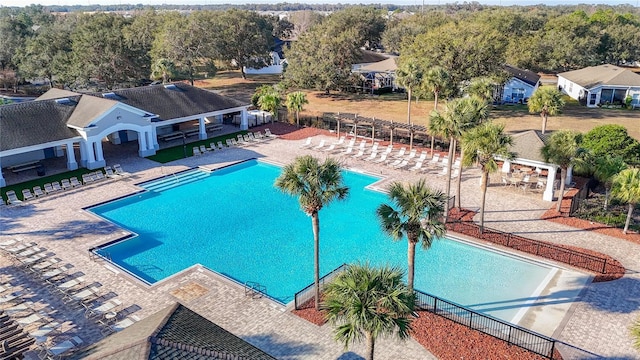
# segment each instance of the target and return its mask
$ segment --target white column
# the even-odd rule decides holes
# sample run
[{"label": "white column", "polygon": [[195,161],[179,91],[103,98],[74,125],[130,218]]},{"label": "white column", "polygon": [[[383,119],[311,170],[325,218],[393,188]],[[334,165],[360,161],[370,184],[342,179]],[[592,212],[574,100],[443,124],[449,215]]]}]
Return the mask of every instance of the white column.
[{"label": "white column", "polygon": [[87,147],[88,157],[87,166],[85,166],[89,169],[97,169],[106,166],[106,163],[103,157],[102,144],[101,140],[94,142],[89,142]]},{"label": "white column", "polygon": [[507,160],[506,159],[503,163],[502,170],[503,173],[509,173],[511,169],[511,162]]},{"label": "white column", "polygon": [[96,161],[99,162],[104,161],[104,158],[102,146],[102,141],[99,140],[99,141],[94,142],[95,150]]},{"label": "white column", "polygon": [[556,176],[557,168],[553,166],[548,169],[548,173],[546,186],[545,190],[543,194],[543,200],[548,201],[553,201],[554,193],[554,184]]},{"label": "white column", "polygon": [[154,150],[159,150],[159,145],[157,135],[157,129],[155,126],[151,126],[151,137],[152,143]]},{"label": "white column", "polygon": [[564,183],[568,185],[572,183],[572,173],[573,165],[570,165],[567,170],[566,178]]},{"label": "white column", "polygon": [[157,152],[153,144],[152,134],[154,130],[150,129],[148,131],[144,131],[140,132],[138,136],[139,140],[139,157],[145,157],[153,155]]},{"label": "white column", "polygon": [[140,154],[146,151],[147,149],[147,143],[146,132],[144,131],[142,131],[138,133],[139,152]]},{"label": "white column", "polygon": [[55,156],[58,157],[62,157],[64,154],[64,152],[61,145],[59,146],[54,147]]},{"label": "white column", "polygon": [[80,165],[84,167],[88,166],[87,165],[87,158],[86,141],[81,141],[80,144]]},{"label": "white column", "polygon": [[78,165],[76,161],[75,156],[73,144],[73,142],[70,142],[66,144],[66,146],[67,166],[68,170],[73,170],[78,169]]},{"label": "white column", "polygon": [[243,109],[241,112],[241,117],[240,130],[248,130],[248,113],[246,109]]},{"label": "white column", "polygon": [[198,119],[199,121],[199,139],[201,140],[205,140],[207,139],[207,135],[205,125],[205,118],[203,117]]},{"label": "white column", "polygon": [[96,162],[95,153],[94,143],[88,139],[87,140],[86,144],[85,142],[86,158],[86,163],[85,165],[87,169],[95,169],[99,166],[96,166]]}]

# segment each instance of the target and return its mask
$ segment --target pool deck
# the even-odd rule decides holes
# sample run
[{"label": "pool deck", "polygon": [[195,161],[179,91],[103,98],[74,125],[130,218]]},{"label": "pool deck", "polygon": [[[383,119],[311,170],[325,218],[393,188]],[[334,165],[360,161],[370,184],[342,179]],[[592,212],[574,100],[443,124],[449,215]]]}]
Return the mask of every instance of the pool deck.
[{"label": "pool deck", "polygon": [[[125,236],[126,232],[85,212],[83,208],[140,191],[134,184],[197,166],[216,168],[249,158],[261,158],[279,163],[287,163],[300,154],[315,154],[324,158],[326,153],[298,149],[302,141],[275,140],[243,148],[226,150],[180,160],[163,165],[136,156],[135,149],[123,153],[104,151],[108,164],[120,163],[132,176],[83,187],[31,201],[23,205],[0,208],[0,242],[13,238],[36,242],[53,252],[64,261],[74,266],[71,272],[82,272],[90,282],[99,282],[105,290],[115,295],[139,317],[143,318],[178,300],[188,307],[279,359],[360,359],[364,345],[353,346],[348,353],[340,343],[334,342],[330,325],[319,327],[299,318],[267,299],[252,299],[245,296],[242,288],[196,267],[149,287],[110,267],[89,257],[88,248]],[[552,204],[541,200],[541,195],[492,185],[487,194],[485,226],[533,238],[592,249],[613,256],[629,270],[621,280],[588,285],[576,299],[580,286],[567,279],[564,284],[555,281],[543,291],[542,301],[552,310],[542,310],[539,302],[523,320],[526,324],[566,342],[608,358],[633,359],[640,357],[640,353],[633,349],[628,327],[640,316],[640,245],[596,233],[584,231],[539,219]],[[33,301],[51,312],[51,316],[60,322],[65,322],[60,340],[79,335],[87,344],[101,339],[99,328],[76,311],[67,307],[55,296],[44,290],[33,278],[11,264],[10,257],[0,251],[0,281],[8,280],[18,288],[24,287]],[[444,179],[435,175],[396,170],[351,158],[341,158],[346,166],[387,177],[378,185],[383,186],[394,180],[413,181],[422,175],[432,187],[444,189]],[[381,339],[376,345],[376,359],[436,359],[414,340],[403,342]],[[462,185],[462,207],[479,208],[479,171],[465,168]],[[194,283],[207,290],[189,295]]]}]

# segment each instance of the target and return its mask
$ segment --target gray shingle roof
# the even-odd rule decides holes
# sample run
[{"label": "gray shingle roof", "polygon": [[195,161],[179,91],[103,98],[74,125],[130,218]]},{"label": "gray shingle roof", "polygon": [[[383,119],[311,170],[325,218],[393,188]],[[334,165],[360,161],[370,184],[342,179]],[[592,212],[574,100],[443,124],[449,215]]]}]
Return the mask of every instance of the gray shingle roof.
[{"label": "gray shingle roof", "polygon": [[629,86],[640,87],[640,75],[634,73],[628,69],[625,69],[614,65],[607,64],[561,73],[557,76],[561,76],[587,89],[590,89],[601,85],[618,86]]},{"label": "gray shingle roof", "polygon": [[540,80],[540,76],[536,73],[531,71],[522,69],[509,65],[504,65],[504,69],[512,76],[530,85],[535,87],[539,80]]},{"label": "gray shingle roof", "polygon": [[538,161],[544,163],[545,161],[540,151],[549,137],[548,133],[544,135],[540,132],[535,130],[529,130],[512,135],[513,143],[509,150],[510,151],[516,153],[516,158]]},{"label": "gray shingle roof", "polygon": [[4,151],[77,137],[79,134],[74,130],[67,127],[66,123],[77,105],[80,96],[73,96],[68,103],[59,103],[54,100],[44,100],[12,104],[0,106],[0,151]]},{"label": "gray shingle roof", "polygon": [[[182,83],[177,83],[168,85],[157,85],[126,89],[111,91],[116,95],[115,99],[121,102],[157,115],[162,120],[180,118],[237,107],[248,106],[249,104],[243,103],[234,99]],[[91,95],[103,97],[102,93]]]},{"label": "gray shingle roof", "polygon": [[92,122],[106,111],[119,103],[113,100],[88,96],[82,96],[79,101],[74,112],[67,121],[67,125],[83,128],[87,127]]},{"label": "gray shingle roof", "polygon": [[35,99],[35,101],[48,100],[52,99],[56,99],[81,95],[81,94],[66,90],[55,88],[51,88],[51,89],[46,92],[46,93]]}]

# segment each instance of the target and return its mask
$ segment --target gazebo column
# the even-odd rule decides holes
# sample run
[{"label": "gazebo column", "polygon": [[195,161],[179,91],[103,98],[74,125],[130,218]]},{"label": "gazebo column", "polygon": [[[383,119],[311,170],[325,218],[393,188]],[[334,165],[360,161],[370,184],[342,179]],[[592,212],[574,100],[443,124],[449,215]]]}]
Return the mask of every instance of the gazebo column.
[{"label": "gazebo column", "polygon": [[85,158],[85,167],[88,169],[94,169],[100,166],[95,166],[96,162],[94,147],[94,143],[88,140],[84,143],[80,145],[85,149],[86,160]]},{"label": "gazebo column", "polygon": [[139,139],[139,157],[145,157],[150,156],[155,154],[155,149],[152,143],[153,142],[152,138],[152,134],[153,130],[145,131],[140,132],[138,137]]},{"label": "gazebo column", "polygon": [[68,170],[74,170],[78,169],[78,163],[76,162],[74,149],[73,145],[73,141],[66,144],[66,146],[67,166]]},{"label": "gazebo column", "polygon": [[543,194],[543,200],[548,201],[553,201],[554,195],[554,184],[557,170],[558,169],[554,166],[548,169],[547,183],[546,184],[545,190]]},{"label": "gazebo column", "polygon": [[205,140],[207,139],[207,135],[205,125],[205,119],[206,118],[202,117],[198,119],[199,123],[199,139],[201,140]]},{"label": "gazebo column", "polygon": [[102,142],[103,141],[99,140],[95,142],[94,141],[93,146],[95,150],[95,160],[96,160],[93,166],[89,168],[95,169],[100,168],[106,166],[106,163],[103,156]]},{"label": "gazebo column", "polygon": [[506,159],[503,163],[502,168],[502,172],[505,173],[509,173],[511,169],[511,162],[507,160]]},{"label": "gazebo column", "polygon": [[152,126],[151,129],[151,138],[153,147],[156,151],[159,150],[159,146],[157,134],[157,128],[154,126]]},{"label": "gazebo column", "polygon": [[88,158],[86,146],[87,146],[85,141],[81,141],[79,145],[80,145],[80,166],[86,167],[87,165],[87,160]]},{"label": "gazebo column", "polygon": [[240,130],[248,130],[248,113],[246,109],[243,109],[241,112],[241,117]]},{"label": "gazebo column", "polygon": [[565,182],[567,185],[572,183],[572,173],[573,165],[570,165],[567,170],[567,172]]}]

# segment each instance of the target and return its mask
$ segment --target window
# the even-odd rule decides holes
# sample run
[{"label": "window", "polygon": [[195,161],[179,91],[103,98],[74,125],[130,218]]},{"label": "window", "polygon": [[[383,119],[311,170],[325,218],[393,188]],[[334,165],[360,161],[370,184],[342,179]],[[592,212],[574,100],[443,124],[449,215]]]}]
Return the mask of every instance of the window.
[{"label": "window", "polygon": [[520,102],[524,99],[525,93],[525,89],[523,88],[514,88],[510,91],[512,91],[511,96],[511,101],[514,102]]},{"label": "window", "polygon": [[596,103],[597,94],[595,93],[591,93],[589,97],[589,105],[595,105]]}]

